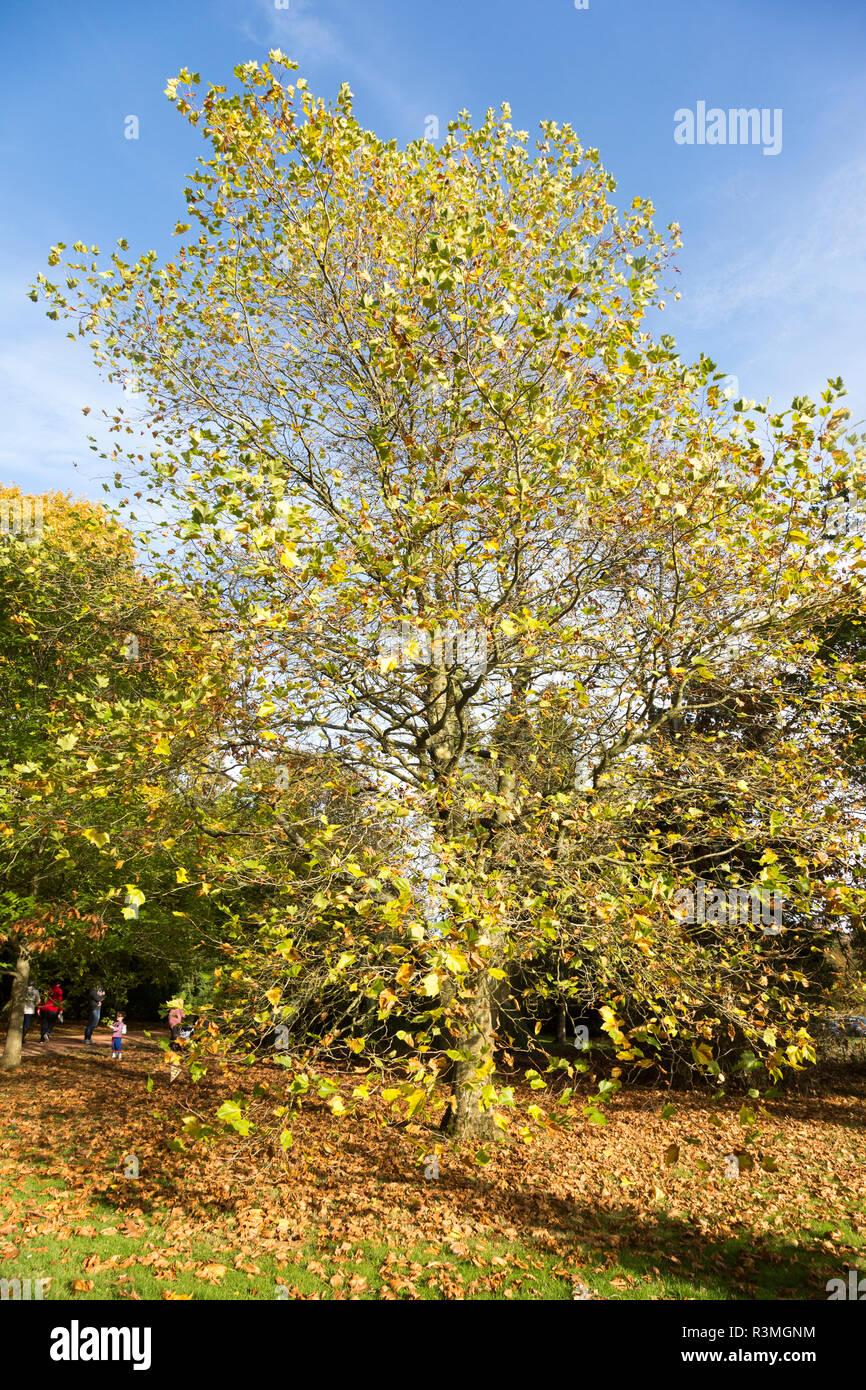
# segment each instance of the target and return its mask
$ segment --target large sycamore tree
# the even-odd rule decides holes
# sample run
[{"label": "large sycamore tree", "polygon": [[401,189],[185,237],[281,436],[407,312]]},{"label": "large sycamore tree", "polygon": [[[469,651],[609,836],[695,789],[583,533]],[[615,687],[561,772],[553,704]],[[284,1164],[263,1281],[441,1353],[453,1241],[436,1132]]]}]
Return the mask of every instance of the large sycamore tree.
[{"label": "large sycamore tree", "polygon": [[[779,879],[779,857],[762,853],[783,815],[789,840],[787,892],[808,901],[815,853],[846,862],[859,833],[832,722],[835,696],[860,700],[857,673],[832,659],[815,668],[815,625],[858,601],[857,542],[831,547],[821,499],[862,488],[860,453],[842,442],[841,382],[777,415],[724,401],[713,362],[682,363],[670,338],[651,336],[679,229],[657,232],[647,199],[616,212],[613,179],[570,127],[544,121],[534,144],[501,107],[476,128],[463,112],[440,144],[383,142],[356,121],[347,85],[327,105],[279,53],[235,69],[239,88],[197,94],[198,76],[183,71],[167,95],[213,147],[189,181],[177,253],[161,266],[152,251],[129,263],[124,241],[106,267],[80,242],[62,285],[42,276],[32,295],[74,319],[111,377],[135,372],[155,446],[144,469],[152,488],[182,510],[185,547],[176,557],[243,638],[249,683],[234,742],[251,760],[325,751],[358,789],[358,819],[403,827],[401,855],[370,867],[335,850],[329,887],[271,924],[272,1002],[281,996],[280,964],[298,974],[313,950],[373,1005],[377,1021],[399,1018],[411,1058],[406,1092],[414,1115],[449,1065],[448,1126],[460,1137],[485,1137],[506,1120],[493,1066],[497,1023],[541,969],[543,990],[568,989],[575,961],[591,952],[607,1028],[624,1057],[650,1063],[645,1049],[676,1034],[689,1038],[697,1065],[713,1065],[713,1039],[735,1024],[774,1072],[809,1055],[800,1015],[769,1028],[766,1011],[791,983],[790,961],[769,961],[759,926],[736,937],[725,962],[713,941],[674,914],[671,894],[696,871],[682,827],[701,819],[701,839],[752,845],[762,882]],[[698,715],[758,693],[771,732],[759,748]],[[335,838],[324,810],[309,844],[317,863]],[[663,817],[678,789],[675,856]],[[630,1038],[627,1013],[638,1001],[643,1034]]]}]

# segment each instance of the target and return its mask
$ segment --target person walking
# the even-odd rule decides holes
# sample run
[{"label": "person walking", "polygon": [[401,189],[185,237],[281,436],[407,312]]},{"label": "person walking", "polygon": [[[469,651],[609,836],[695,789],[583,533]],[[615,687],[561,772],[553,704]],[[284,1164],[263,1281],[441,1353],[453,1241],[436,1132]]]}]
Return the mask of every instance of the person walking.
[{"label": "person walking", "polygon": [[34,984],[30,983],[25,991],[23,1024],[22,1031],[22,1043],[26,1041],[26,1037],[41,1002],[41,994]]},{"label": "person walking", "polygon": [[123,1037],[127,1031],[125,1020],[125,1014],[119,1011],[111,1027],[112,1045],[112,1060],[120,1060],[122,1056]]},{"label": "person walking", "polygon": [[98,1025],[100,1021],[102,1004],[105,997],[105,991],[100,982],[96,981],[88,993],[88,1019],[84,1035],[84,1043],[91,1043],[93,1031]]},{"label": "person walking", "polygon": [[39,1006],[40,1022],[40,1043],[50,1042],[51,1031],[58,1020],[62,1022],[62,1010],[63,992],[61,986],[55,982],[49,990],[45,998]]},{"label": "person walking", "polygon": [[171,1008],[168,1014],[168,1020],[170,1032],[170,1041],[174,1042],[178,1039],[180,1030],[184,1017],[182,1003]]}]

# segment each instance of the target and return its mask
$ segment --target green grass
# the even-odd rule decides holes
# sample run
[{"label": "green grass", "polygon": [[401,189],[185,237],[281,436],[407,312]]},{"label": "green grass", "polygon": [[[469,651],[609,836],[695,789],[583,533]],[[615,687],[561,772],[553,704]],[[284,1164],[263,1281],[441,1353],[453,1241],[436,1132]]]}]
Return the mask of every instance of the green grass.
[{"label": "green grass", "polygon": [[[727,1300],[746,1297],[769,1299],[822,1296],[824,1280],[841,1272],[829,1253],[823,1270],[815,1258],[815,1243],[841,1231],[844,1240],[862,1249],[864,1242],[847,1220],[832,1221],[805,1210],[799,1253],[789,1233],[768,1234],[757,1257],[752,1233],[717,1240],[703,1260],[687,1233],[672,1228],[662,1251],[643,1250],[621,1215],[602,1223],[592,1245],[574,1235],[572,1256],[565,1261],[525,1242],[455,1238],[456,1250],[446,1244],[416,1244],[400,1252],[375,1239],[339,1246],[325,1232],[312,1229],[308,1241],[288,1260],[277,1260],[267,1251],[249,1253],[251,1241],[245,1241],[243,1259],[259,1272],[233,1268],[239,1246],[234,1219],[227,1216],[223,1236],[184,1241],[175,1248],[160,1219],[134,1217],[138,1232],[127,1236],[119,1227],[128,1219],[103,1198],[90,1203],[87,1234],[15,1236],[19,1252],[0,1267],[3,1278],[53,1278],[45,1297],[54,1300],[121,1300],[126,1297],[161,1300],[166,1292],[199,1300],[271,1300],[300,1293],[325,1299],[336,1296],[330,1279],[339,1277],[338,1294],[373,1299],[383,1296],[485,1300],[573,1300],[575,1285],[583,1285],[593,1298],[624,1300]],[[39,1207],[63,1194],[57,1188],[31,1176],[20,1185],[31,1219],[38,1220]],[[194,1266],[225,1265],[225,1274],[212,1284]],[[746,1273],[755,1289],[747,1295],[736,1287]],[[84,1267],[92,1258],[111,1263],[105,1270]],[[75,1281],[92,1281],[92,1289],[75,1289]],[[156,1265],[140,1263],[158,1252]]]}]

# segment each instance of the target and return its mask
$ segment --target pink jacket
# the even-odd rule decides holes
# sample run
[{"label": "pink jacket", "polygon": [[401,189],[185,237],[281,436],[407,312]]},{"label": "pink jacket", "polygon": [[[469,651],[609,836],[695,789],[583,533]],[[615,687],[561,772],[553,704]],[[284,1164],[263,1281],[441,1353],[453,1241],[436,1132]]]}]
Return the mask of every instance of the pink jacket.
[{"label": "pink jacket", "polygon": [[168,1012],[168,1022],[170,1027],[173,1028],[180,1025],[184,1016],[182,1009],[174,1008]]}]

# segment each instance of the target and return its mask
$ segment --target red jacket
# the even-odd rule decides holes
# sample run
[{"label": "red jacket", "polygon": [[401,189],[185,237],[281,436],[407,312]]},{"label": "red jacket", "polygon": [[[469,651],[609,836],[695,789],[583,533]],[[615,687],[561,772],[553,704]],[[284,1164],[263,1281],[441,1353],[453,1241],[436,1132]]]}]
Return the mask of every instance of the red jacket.
[{"label": "red jacket", "polygon": [[40,1005],[40,1012],[59,1012],[62,1006],[63,992],[59,986],[55,986],[50,989],[46,998]]}]

